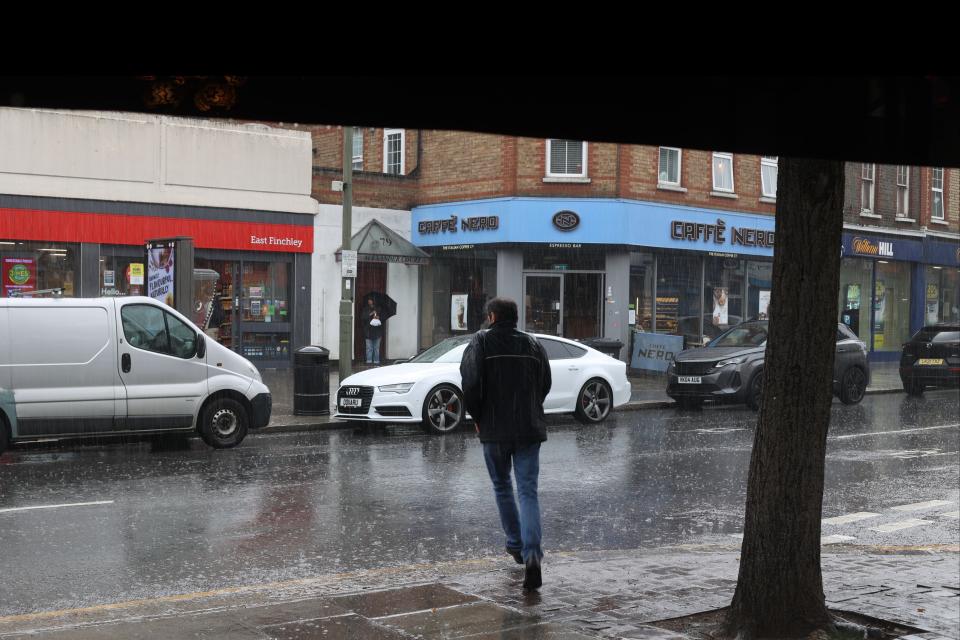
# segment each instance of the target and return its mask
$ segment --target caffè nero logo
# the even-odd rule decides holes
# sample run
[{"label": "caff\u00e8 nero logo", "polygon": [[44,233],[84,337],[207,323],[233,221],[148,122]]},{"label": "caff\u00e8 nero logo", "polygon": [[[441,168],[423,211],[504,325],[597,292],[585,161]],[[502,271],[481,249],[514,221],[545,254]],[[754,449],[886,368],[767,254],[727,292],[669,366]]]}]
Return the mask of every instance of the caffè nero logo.
[{"label": "caff\u00e8 nero logo", "polygon": [[864,255],[890,257],[894,257],[894,250],[892,242],[884,242],[880,241],[874,242],[866,238],[858,237],[854,237],[852,241],[852,246],[855,254]]},{"label": "caff\u00e8 nero logo", "polygon": [[578,214],[572,211],[567,210],[563,210],[555,213],[552,220],[554,226],[561,231],[571,231],[577,228],[580,223],[580,218]]}]

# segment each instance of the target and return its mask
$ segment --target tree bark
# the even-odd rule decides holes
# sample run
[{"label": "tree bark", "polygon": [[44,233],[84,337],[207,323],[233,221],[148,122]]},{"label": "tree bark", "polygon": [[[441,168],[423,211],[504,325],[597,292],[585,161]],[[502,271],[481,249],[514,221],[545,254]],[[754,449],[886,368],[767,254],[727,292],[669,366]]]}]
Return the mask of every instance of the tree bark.
[{"label": "tree bark", "polygon": [[838,283],[841,248],[844,165],[839,161],[779,158],[775,248],[768,338],[765,357],[762,400],[749,469],[744,533],[738,582],[728,619],[729,631],[755,637],[803,637],[816,628],[833,628],[823,593],[821,566],[821,525],[826,439],[829,424],[837,325]]}]

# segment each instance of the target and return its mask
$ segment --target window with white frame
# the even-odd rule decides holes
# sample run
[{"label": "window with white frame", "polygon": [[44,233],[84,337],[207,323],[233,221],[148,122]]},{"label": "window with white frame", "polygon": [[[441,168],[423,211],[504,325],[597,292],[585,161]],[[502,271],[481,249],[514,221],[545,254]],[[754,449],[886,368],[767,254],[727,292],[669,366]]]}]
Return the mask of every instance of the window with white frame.
[{"label": "window with white frame", "polygon": [[586,177],[586,165],[587,145],[586,141],[553,139],[547,139],[547,177]]},{"label": "window with white frame", "polygon": [[905,218],[909,216],[909,167],[904,165],[897,166],[897,207],[896,216]]},{"label": "window with white frame", "polygon": [[731,153],[713,152],[713,187],[714,191],[727,192],[734,192],[733,164],[733,156]]},{"label": "window with white frame", "polygon": [[681,150],[677,148],[663,147],[659,147],[659,156],[658,183],[663,185],[680,186],[681,178]]},{"label": "window with white frame", "polygon": [[395,175],[404,175],[405,135],[405,130],[401,129],[384,129],[384,173]]},{"label": "window with white frame", "polygon": [[769,198],[776,198],[777,186],[778,157],[765,156],[761,158],[761,180],[762,196]]},{"label": "window with white frame", "polygon": [[352,146],[352,168],[356,171],[363,171],[363,129],[360,127],[354,127],[353,131]]},{"label": "window with white frame", "polygon": [[944,172],[944,168],[932,168],[932,180],[931,184],[932,194],[932,203],[931,216],[933,219],[944,220],[944,199],[943,192]]},{"label": "window with white frame", "polygon": [[874,186],[875,164],[865,163],[862,166],[861,182],[862,186],[861,193],[861,213],[873,214],[874,210]]}]

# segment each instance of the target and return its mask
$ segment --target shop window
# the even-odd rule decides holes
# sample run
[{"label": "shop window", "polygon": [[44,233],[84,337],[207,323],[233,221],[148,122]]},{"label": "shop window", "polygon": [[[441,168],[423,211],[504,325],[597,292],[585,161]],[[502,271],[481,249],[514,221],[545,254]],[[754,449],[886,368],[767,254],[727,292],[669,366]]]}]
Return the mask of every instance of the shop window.
[{"label": "shop window", "polygon": [[660,333],[685,336],[686,346],[698,345],[702,343],[702,283],[703,274],[700,256],[672,255],[660,255],[657,259],[656,321],[655,332]]},{"label": "shop window", "polygon": [[35,294],[41,291],[60,290],[61,295],[69,297],[78,295],[78,246],[74,244],[65,244],[42,242],[10,241],[2,240],[0,244],[0,274],[2,281],[0,293],[4,297]]},{"label": "shop window", "polygon": [[353,127],[352,150],[352,169],[356,171],[363,171],[363,129],[360,127]]},{"label": "shop window", "polygon": [[703,322],[703,334],[707,340],[711,340],[729,328],[745,320],[744,313],[744,261],[734,258],[705,257],[704,289],[703,300],[704,309]]},{"label": "shop window", "polygon": [[772,287],[772,261],[746,261],[746,284],[745,307],[743,315],[745,319],[769,320],[769,309]]},{"label": "shop window", "polygon": [[909,167],[902,165],[897,167],[897,206],[896,215],[899,217],[909,217]]},{"label": "shop window", "polygon": [[944,172],[943,168],[933,168],[932,172],[931,189],[932,193],[931,208],[931,217],[936,220],[944,220],[944,201],[943,186]]},{"label": "shop window", "polygon": [[776,198],[777,189],[778,157],[771,157],[765,156],[761,158],[761,178],[762,196],[769,198]]},{"label": "shop window", "polygon": [[290,297],[289,276],[289,263],[253,262],[243,261],[242,278],[241,322],[265,323],[289,322]]},{"label": "shop window", "polygon": [[861,213],[864,214],[872,215],[874,211],[874,195],[875,191],[874,187],[875,165],[868,163],[862,164],[861,181]]},{"label": "shop window", "polygon": [[873,261],[855,258],[843,258],[841,264],[840,277],[839,304],[840,322],[846,325],[864,342],[869,345],[870,338],[871,287],[873,271]]},{"label": "shop window", "polygon": [[434,255],[429,266],[421,268],[421,312],[420,349],[426,349],[451,336],[476,332],[484,326],[485,319],[484,310],[487,302],[497,295],[496,283],[497,265],[494,252],[472,251],[473,255],[457,257]]},{"label": "shop window", "polygon": [[960,269],[937,266],[927,266],[926,271],[925,313],[924,318],[925,324],[935,324],[939,322],[960,323]]},{"label": "shop window", "polygon": [[910,264],[879,260],[876,264],[876,271],[873,302],[874,308],[873,347],[874,351],[899,351],[910,336]]},{"label": "shop window", "polygon": [[587,151],[587,145],[586,141],[573,140],[547,139],[547,177],[586,177]]},{"label": "shop window", "polygon": [[713,152],[713,191],[734,193],[733,157],[732,153],[717,152]]},{"label": "shop window", "polygon": [[681,180],[681,150],[677,148],[663,147],[659,147],[659,159],[658,182],[659,184],[679,187]]},{"label": "shop window", "polygon": [[401,129],[384,129],[384,173],[394,175],[403,175],[405,172],[405,130]]},{"label": "shop window", "polygon": [[145,276],[146,268],[144,250],[140,247],[116,245],[102,245],[100,249],[99,268],[99,296],[135,296],[146,295]]}]

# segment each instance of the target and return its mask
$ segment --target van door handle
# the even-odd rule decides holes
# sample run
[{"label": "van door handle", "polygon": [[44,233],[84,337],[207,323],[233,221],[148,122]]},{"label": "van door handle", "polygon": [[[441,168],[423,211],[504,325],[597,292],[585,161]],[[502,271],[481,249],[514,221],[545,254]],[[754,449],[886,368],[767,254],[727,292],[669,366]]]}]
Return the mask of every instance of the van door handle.
[{"label": "van door handle", "polygon": [[580,370],[579,367],[573,366],[571,366],[567,369],[570,371],[578,371]]},{"label": "van door handle", "polygon": [[126,373],[131,372],[131,357],[129,353],[123,353],[121,360],[122,371]]}]

